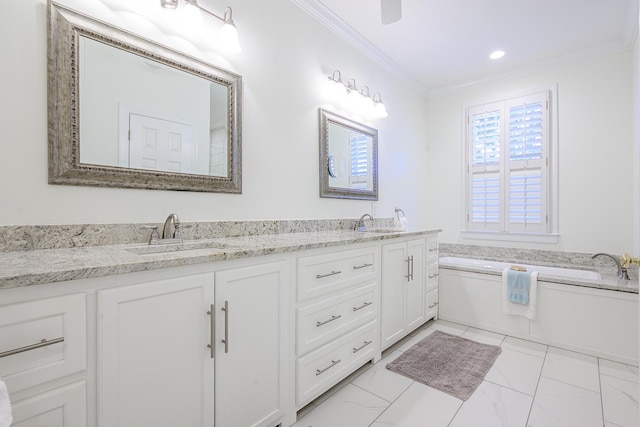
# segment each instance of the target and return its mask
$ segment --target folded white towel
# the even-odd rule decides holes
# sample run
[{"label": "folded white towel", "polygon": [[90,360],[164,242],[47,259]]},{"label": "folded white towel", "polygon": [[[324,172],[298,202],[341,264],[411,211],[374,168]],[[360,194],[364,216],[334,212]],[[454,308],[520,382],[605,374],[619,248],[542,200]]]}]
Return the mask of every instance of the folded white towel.
[{"label": "folded white towel", "polygon": [[503,270],[502,277],[503,313],[510,315],[518,315],[526,318],[530,320],[534,320],[536,315],[537,280],[538,272],[534,271],[530,273],[530,280],[528,304],[518,304],[511,301],[510,302],[508,284],[508,272],[511,267],[508,267]]},{"label": "folded white towel", "polygon": [[8,391],[4,382],[0,380],[0,427],[9,427],[13,421],[12,416],[11,407],[9,398]]}]

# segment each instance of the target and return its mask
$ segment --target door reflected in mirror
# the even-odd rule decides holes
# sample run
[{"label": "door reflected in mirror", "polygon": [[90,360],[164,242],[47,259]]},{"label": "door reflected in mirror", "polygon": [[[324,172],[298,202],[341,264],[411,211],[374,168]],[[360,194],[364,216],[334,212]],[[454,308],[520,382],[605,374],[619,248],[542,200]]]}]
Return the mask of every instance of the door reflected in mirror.
[{"label": "door reflected in mirror", "polygon": [[378,200],[377,187],[377,150],[378,134],[377,130],[320,108],[320,197]]},{"label": "door reflected in mirror", "polygon": [[228,90],[226,86],[88,38],[80,36],[79,40],[80,74],[80,163],[191,174],[221,176],[227,176],[227,144]]}]

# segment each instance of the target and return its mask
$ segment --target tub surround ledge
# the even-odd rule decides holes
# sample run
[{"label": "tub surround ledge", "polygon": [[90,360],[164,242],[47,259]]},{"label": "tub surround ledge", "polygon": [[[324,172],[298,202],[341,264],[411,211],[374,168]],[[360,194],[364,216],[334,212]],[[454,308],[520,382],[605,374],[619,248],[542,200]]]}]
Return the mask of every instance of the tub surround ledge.
[{"label": "tub surround ledge", "polygon": [[[516,265],[523,264],[529,264],[573,269],[597,271],[601,274],[602,280],[563,277],[544,274],[539,274],[538,281],[633,293],[639,293],[638,278],[638,270],[635,266],[629,270],[630,280],[617,279],[616,274],[616,266],[610,259],[602,258],[591,259],[591,253],[564,252],[554,251],[521,249],[440,243],[440,249],[439,253],[441,258],[448,257],[466,258],[509,263]],[[457,265],[448,263],[440,267],[454,270],[465,271],[494,275],[501,275],[502,271],[495,268],[478,265]]]}]

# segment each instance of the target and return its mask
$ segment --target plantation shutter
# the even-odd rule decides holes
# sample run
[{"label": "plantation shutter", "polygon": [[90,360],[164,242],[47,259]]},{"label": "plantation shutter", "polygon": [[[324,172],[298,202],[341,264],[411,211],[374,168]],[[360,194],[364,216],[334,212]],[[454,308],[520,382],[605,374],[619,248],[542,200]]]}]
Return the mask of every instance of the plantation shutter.
[{"label": "plantation shutter", "polygon": [[506,167],[509,179],[506,191],[506,209],[508,213],[509,231],[516,232],[529,232],[540,233],[546,231],[546,208],[547,202],[546,181],[547,173],[546,132],[548,119],[546,94],[545,93],[507,101],[506,110],[508,114],[508,159]]},{"label": "plantation shutter", "polygon": [[501,168],[501,161],[502,109],[499,103],[469,110],[469,153],[470,163],[468,167],[469,177],[469,208],[468,223],[469,229],[475,230],[498,231],[502,228],[503,219],[501,209],[503,199],[501,189],[502,185]]},{"label": "plantation shutter", "polygon": [[486,231],[532,233],[547,233],[548,181],[548,92],[541,92],[537,94],[468,108],[467,117],[468,124],[467,133],[467,229],[471,231]]},{"label": "plantation shutter", "polygon": [[371,160],[370,159],[369,137],[359,133],[354,133],[351,139],[351,168],[350,187],[353,189],[370,189],[369,177],[371,168],[370,165]]}]

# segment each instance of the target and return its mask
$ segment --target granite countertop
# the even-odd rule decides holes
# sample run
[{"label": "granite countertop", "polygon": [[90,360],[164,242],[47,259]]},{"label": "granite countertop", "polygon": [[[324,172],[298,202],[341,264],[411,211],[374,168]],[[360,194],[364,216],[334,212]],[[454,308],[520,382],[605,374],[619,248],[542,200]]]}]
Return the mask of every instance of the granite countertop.
[{"label": "granite countertop", "polygon": [[173,267],[198,264],[304,250],[382,240],[442,231],[440,229],[388,232],[339,230],[276,234],[267,234],[233,237],[224,237],[186,241],[182,244],[155,245],[141,244],[133,244],[6,252],[0,253],[0,290],[5,289],[73,280]]},{"label": "granite countertop", "polygon": [[[639,290],[637,277],[630,280],[619,279],[615,274],[610,274],[600,271],[602,279],[598,280],[583,278],[575,278],[556,276],[545,274],[538,274],[538,282],[547,282],[577,286],[602,289],[638,294]],[[444,265],[439,268],[443,268],[462,271],[466,271],[501,276],[502,270],[493,268],[480,266],[456,265]],[[549,266],[576,269],[582,269],[573,265],[566,265],[554,264]]]}]

